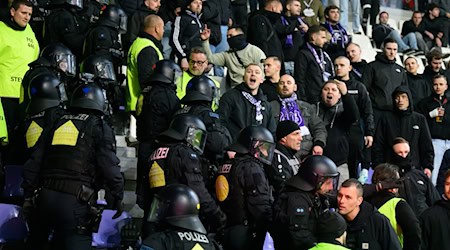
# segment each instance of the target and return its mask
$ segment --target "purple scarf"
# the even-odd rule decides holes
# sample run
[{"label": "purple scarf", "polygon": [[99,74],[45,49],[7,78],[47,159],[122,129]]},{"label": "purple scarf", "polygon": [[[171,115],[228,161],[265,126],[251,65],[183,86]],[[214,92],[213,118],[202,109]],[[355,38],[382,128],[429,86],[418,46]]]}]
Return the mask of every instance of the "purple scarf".
[{"label": "purple scarf", "polygon": [[294,92],[291,97],[286,98],[282,98],[280,97],[279,99],[281,102],[280,116],[279,120],[281,121],[286,120],[290,120],[296,123],[301,127],[305,126],[303,118],[300,110],[297,103],[297,96]]}]

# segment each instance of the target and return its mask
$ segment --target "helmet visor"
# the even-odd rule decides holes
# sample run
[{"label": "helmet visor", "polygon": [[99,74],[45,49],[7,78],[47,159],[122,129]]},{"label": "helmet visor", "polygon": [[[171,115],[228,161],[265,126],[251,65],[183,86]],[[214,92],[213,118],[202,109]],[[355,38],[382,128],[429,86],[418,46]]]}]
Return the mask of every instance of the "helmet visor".
[{"label": "helmet visor", "polygon": [[202,154],[203,152],[206,141],[206,131],[201,130],[201,129],[190,127],[188,130],[187,136],[186,139],[189,144],[196,150]]},{"label": "helmet visor", "polygon": [[161,215],[160,214],[161,203],[160,199],[156,196],[155,196],[151,204],[149,214],[147,220],[147,222],[151,222],[155,223],[159,221]]},{"label": "helmet visor", "polygon": [[270,142],[262,141],[253,141],[253,146],[252,144],[253,152],[253,156],[258,159],[262,162],[266,164],[270,164],[272,163],[273,153],[274,155],[275,144]]},{"label": "helmet visor", "polygon": [[317,183],[317,187],[318,193],[324,194],[324,195],[331,192],[339,190],[338,189],[338,188],[340,173],[338,173],[337,176],[332,177],[328,176],[325,176],[319,177],[319,179]]},{"label": "helmet visor", "polygon": [[110,63],[99,63],[95,65],[96,75],[96,77],[101,79],[103,80],[112,81],[116,81],[116,76],[113,67],[114,66]]},{"label": "helmet visor", "polygon": [[59,54],[61,55],[56,55],[57,68],[63,72],[67,75],[71,76],[75,76],[76,72],[76,60],[74,55],[70,54]]},{"label": "helmet visor", "polygon": [[127,16],[128,15],[124,14],[120,16],[119,33],[124,34],[127,32]]},{"label": "helmet visor", "polygon": [[67,4],[77,7],[81,9],[83,9],[84,4],[83,1],[84,0],[67,0]]}]

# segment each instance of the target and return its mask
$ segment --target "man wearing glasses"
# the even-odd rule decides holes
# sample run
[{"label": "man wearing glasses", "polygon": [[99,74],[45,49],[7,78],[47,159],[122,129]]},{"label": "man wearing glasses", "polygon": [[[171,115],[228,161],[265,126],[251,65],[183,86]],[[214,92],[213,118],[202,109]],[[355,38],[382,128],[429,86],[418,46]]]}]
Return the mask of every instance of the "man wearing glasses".
[{"label": "man wearing glasses", "polygon": [[[201,47],[195,47],[191,49],[188,62],[189,66],[188,70],[183,72],[182,77],[176,81],[177,89],[177,95],[181,100],[185,96],[186,92],[186,87],[188,83],[192,78],[196,76],[200,76],[206,74],[208,70],[208,62],[207,58],[206,53]],[[216,110],[218,106],[218,100],[213,100],[212,109]],[[216,90],[220,90],[220,83],[214,80],[213,81],[216,86]],[[220,97],[220,93],[217,93],[216,97]]]}]

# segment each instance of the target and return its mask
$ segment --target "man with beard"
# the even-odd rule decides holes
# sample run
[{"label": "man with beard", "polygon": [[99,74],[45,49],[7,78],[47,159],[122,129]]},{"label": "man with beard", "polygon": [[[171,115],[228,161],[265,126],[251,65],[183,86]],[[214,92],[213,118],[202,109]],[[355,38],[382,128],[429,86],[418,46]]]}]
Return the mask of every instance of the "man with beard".
[{"label": "man with beard", "polygon": [[254,64],[258,64],[262,68],[262,63],[266,56],[262,50],[256,46],[248,43],[246,40],[245,34],[241,28],[237,26],[233,26],[228,29],[227,36],[227,41],[231,50],[213,54],[210,49],[209,40],[210,34],[210,30],[206,28],[201,35],[202,41],[202,47],[206,53],[209,62],[215,65],[227,67],[229,79],[227,79],[227,87],[234,87],[241,83],[244,76],[245,68],[247,65]]},{"label": "man with beard", "polygon": [[339,21],[340,19],[340,9],[334,5],[330,5],[324,11],[326,19],[325,23],[321,25],[326,28],[330,34],[331,38],[330,43],[326,49],[326,51],[330,56],[332,60],[333,60],[339,56],[343,56],[346,54],[345,49],[348,43],[350,42],[350,38],[345,28],[343,28]]}]

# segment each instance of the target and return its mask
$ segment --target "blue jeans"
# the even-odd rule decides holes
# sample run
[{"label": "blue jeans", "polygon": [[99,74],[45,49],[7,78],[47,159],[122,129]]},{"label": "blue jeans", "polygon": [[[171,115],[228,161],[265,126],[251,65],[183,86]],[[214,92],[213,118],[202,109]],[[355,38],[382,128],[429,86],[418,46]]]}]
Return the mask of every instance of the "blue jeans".
[{"label": "blue jeans", "polygon": [[340,18],[340,23],[343,27],[345,30],[349,31],[348,24],[348,7],[349,1],[351,2],[352,14],[352,21],[353,19],[352,28],[353,32],[361,32],[360,13],[361,6],[359,0],[340,0],[340,9],[341,13]]},{"label": "blue jeans", "polygon": [[439,171],[443,157],[446,150],[450,149],[450,140],[434,139],[432,139],[432,142],[435,156],[434,157],[434,168],[432,172],[432,177],[431,177],[433,185],[436,185],[437,180],[439,172]]},{"label": "blue jeans", "polygon": [[164,25],[164,35],[162,39],[163,50],[164,58],[166,59],[170,59],[170,55],[172,50],[171,46],[169,45],[169,41],[172,28],[172,23],[173,22],[169,21]]},{"label": "blue jeans", "polygon": [[[401,52],[405,50],[410,49],[410,48],[404,41],[401,37],[399,32],[396,30],[392,30],[386,38],[390,38],[396,41],[398,45],[398,51]],[[417,39],[416,41],[416,48],[417,46]]]},{"label": "blue jeans", "polygon": [[415,34],[415,33],[410,32],[412,33],[409,33],[401,39],[412,49],[417,50],[418,50],[418,45],[417,38]]},{"label": "blue jeans", "polygon": [[[212,45],[210,45],[211,52],[214,53],[218,53],[226,51],[229,49],[229,46],[227,42],[227,32],[228,28],[226,25],[222,25],[221,28],[221,33],[222,39],[220,43],[216,46]],[[224,77],[224,71],[223,67],[219,66],[214,66],[214,74],[215,76]]]}]

